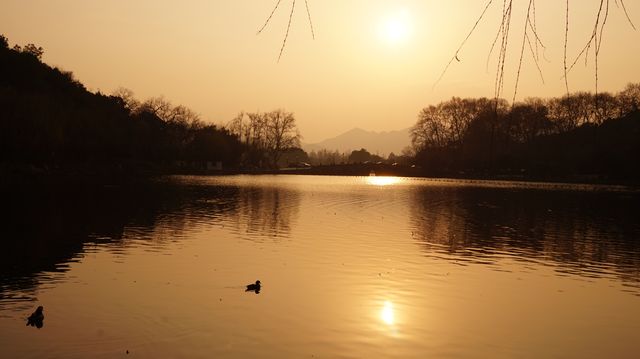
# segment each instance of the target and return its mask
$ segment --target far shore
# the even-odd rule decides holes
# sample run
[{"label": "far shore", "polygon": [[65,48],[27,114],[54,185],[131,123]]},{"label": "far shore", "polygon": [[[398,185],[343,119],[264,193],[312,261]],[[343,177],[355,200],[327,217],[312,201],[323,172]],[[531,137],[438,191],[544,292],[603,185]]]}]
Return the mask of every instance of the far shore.
[{"label": "far shore", "polygon": [[558,183],[596,185],[618,185],[634,187],[640,187],[640,183],[637,179],[613,178],[600,174],[561,174],[546,173],[530,174],[523,170],[517,171],[475,172],[471,171],[465,172],[437,171],[425,169],[418,166],[396,165],[380,163],[364,163],[360,164],[346,164],[315,166],[301,168],[255,169],[240,168],[216,170],[209,170],[193,168],[181,169],[148,164],[128,165],[91,165],[56,167],[29,165],[0,165],[0,186],[75,183],[101,183],[105,184],[135,182],[156,177],[175,175],[214,176],[243,175],[306,175],[329,176],[385,176],[484,181],[482,180]]}]

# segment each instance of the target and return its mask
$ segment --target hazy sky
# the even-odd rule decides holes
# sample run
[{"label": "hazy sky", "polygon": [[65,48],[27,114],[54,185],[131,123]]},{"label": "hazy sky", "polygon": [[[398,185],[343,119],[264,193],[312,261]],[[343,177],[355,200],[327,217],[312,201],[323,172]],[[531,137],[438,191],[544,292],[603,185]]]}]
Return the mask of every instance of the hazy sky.
[{"label": "hazy sky", "polygon": [[[287,44],[282,59],[277,61],[288,18],[292,0],[284,0],[263,34],[256,35],[277,0],[1,0],[0,32],[9,38],[10,44],[34,43],[45,48],[44,62],[70,71],[91,90],[109,93],[121,86],[132,89],[139,99],[162,95],[174,103],[186,105],[202,115],[203,119],[220,124],[228,121],[241,111],[265,111],[282,108],[295,113],[304,142],[316,142],[356,127],[379,131],[400,129],[413,125],[420,108],[455,96],[466,97],[493,96],[496,57],[491,57],[487,71],[487,56],[499,24],[502,2],[496,0],[474,34],[440,83],[433,89],[434,83],[486,4],[483,0],[309,0],[316,38],[311,37],[304,1],[298,0]],[[541,65],[545,81],[543,85],[530,55],[525,58],[518,99],[530,96],[548,97],[563,95],[562,62],[564,30],[564,0],[537,0],[536,14],[539,34],[546,47]],[[600,57],[600,90],[619,91],[627,82],[640,82],[640,32],[632,29],[621,10],[612,1]],[[571,0],[569,56],[572,60],[589,38],[600,0]],[[506,65],[505,98],[511,99],[528,0],[515,0],[510,53]],[[591,59],[586,68],[582,61],[569,76],[571,91],[595,89],[594,67]],[[631,17],[640,26],[640,0],[624,0]]]}]

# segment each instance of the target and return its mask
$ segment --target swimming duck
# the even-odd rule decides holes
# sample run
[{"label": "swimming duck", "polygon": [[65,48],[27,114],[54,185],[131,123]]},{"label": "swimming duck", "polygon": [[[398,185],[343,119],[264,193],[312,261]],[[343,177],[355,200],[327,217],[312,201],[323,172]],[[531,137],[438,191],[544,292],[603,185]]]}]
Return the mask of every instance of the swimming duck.
[{"label": "swimming duck", "polygon": [[42,328],[43,324],[44,317],[43,310],[43,306],[40,306],[28,317],[27,326],[35,326],[38,328]]},{"label": "swimming duck", "polygon": [[259,292],[261,288],[261,284],[260,280],[257,280],[254,284],[250,284],[246,286],[246,291],[253,291],[257,293]]}]

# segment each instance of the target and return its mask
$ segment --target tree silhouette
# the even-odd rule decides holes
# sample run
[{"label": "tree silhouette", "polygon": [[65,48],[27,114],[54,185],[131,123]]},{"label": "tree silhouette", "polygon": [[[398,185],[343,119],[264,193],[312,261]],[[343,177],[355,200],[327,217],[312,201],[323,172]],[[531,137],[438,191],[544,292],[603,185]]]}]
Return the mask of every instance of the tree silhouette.
[{"label": "tree silhouette", "polygon": [[23,49],[22,50],[23,53],[26,53],[31,55],[35,57],[39,60],[41,60],[44,53],[44,52],[43,48],[30,43],[30,44],[25,45]]},{"label": "tree silhouette", "polygon": [[277,167],[279,160],[285,149],[299,147],[301,137],[296,125],[294,114],[283,110],[279,109],[266,114],[267,126],[266,135],[266,148],[271,159],[272,166]]},{"label": "tree silhouette", "polygon": [[204,124],[196,113],[184,106],[174,106],[163,97],[151,98],[141,104],[130,90],[120,89],[110,96],[88,91],[70,72],[50,67],[41,61],[43,49],[32,44],[10,48],[6,37],[0,36],[0,168],[36,168],[47,169],[58,168],[69,173],[125,171],[134,174],[144,172],[148,169],[155,171],[172,171],[179,167],[202,168],[204,162],[223,161],[225,167],[238,167],[244,148],[237,138],[224,129]]},{"label": "tree silhouette", "polygon": [[262,167],[266,161],[270,166],[274,168],[278,167],[282,154],[287,150],[299,147],[301,136],[295,122],[294,114],[280,109],[269,112],[261,113],[241,113],[227,125],[227,129],[237,137],[242,142],[248,146],[246,158],[246,162],[253,166]]},{"label": "tree silhouette", "polygon": [[[417,121],[411,131],[416,160],[432,175],[459,173],[505,173],[544,176],[583,174],[630,180],[640,180],[640,167],[637,163],[640,149],[637,139],[640,129],[640,112],[636,106],[640,101],[640,84],[630,84],[617,94],[580,92],[549,99],[532,98],[509,105],[506,100],[472,99],[454,99],[426,107],[419,113]],[[463,126],[459,126],[460,118],[469,119]]]}]

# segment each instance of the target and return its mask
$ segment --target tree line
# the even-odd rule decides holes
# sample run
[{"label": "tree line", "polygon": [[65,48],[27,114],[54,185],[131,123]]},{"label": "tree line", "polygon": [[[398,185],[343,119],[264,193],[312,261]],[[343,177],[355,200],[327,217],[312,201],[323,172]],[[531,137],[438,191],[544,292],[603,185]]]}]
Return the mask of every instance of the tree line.
[{"label": "tree line", "polygon": [[629,84],[617,94],[580,92],[550,99],[530,98],[510,105],[506,100],[481,98],[477,99],[454,97],[450,100],[426,107],[421,110],[411,132],[415,161],[431,174],[445,174],[474,173],[483,174],[518,173],[531,176],[550,176],[584,174],[617,177],[639,176],[640,170],[636,163],[640,154],[640,111],[640,84]]},{"label": "tree line", "polygon": [[[226,127],[204,122],[197,113],[182,105],[175,106],[163,97],[155,97],[142,101],[137,100],[131,90],[120,88],[110,95],[90,92],[68,71],[50,67],[41,61],[44,50],[32,44],[10,48],[7,38],[0,35],[0,163],[7,165],[29,164],[43,168],[92,166],[128,169],[134,171],[148,169],[196,169],[207,167],[206,163],[222,162],[225,168],[238,168],[254,164],[263,167],[273,167],[285,149],[299,146],[299,136],[293,114],[283,110],[243,115],[237,123],[239,127]],[[244,117],[249,117],[248,126],[243,121]]]},{"label": "tree line", "polygon": [[241,112],[227,125],[227,129],[246,146],[247,150],[244,154],[243,161],[246,165],[254,167],[267,167],[276,168],[280,166],[280,161],[285,152],[295,149],[299,149],[301,136],[295,122],[295,118],[293,113],[279,109],[269,112],[257,112],[247,113]]},{"label": "tree line", "polygon": [[409,151],[405,151],[401,154],[397,155],[392,152],[386,157],[371,153],[367,150],[363,148],[357,150],[353,150],[350,152],[341,152],[337,150],[326,150],[328,149],[313,150],[308,153],[308,161],[311,165],[318,166],[329,166],[355,164],[364,164],[369,163],[376,164],[380,163],[402,165],[408,165],[413,163],[413,156]]},{"label": "tree line", "polygon": [[[206,163],[222,162],[226,168],[277,168],[309,162],[313,165],[330,165],[385,162],[382,158],[363,149],[345,153],[323,150],[306,153],[300,148],[300,136],[294,114],[281,109],[268,112],[243,112],[223,127],[204,122],[197,113],[182,105],[175,106],[161,96],[138,101],[132,91],[122,88],[109,95],[90,92],[70,72],[48,66],[41,61],[44,49],[32,44],[10,48],[7,39],[0,35],[0,165],[23,164],[50,167],[104,166],[124,169],[194,169],[207,167]],[[519,174],[544,177],[578,174],[591,174],[620,178],[640,178],[639,158],[640,150],[640,84],[630,84],[617,94],[580,92],[550,99],[530,98],[513,104],[501,99],[464,99],[455,97],[448,101],[422,109],[412,130],[412,149],[399,155],[390,155],[386,163],[414,164],[424,169],[426,175],[493,174]]]}]

